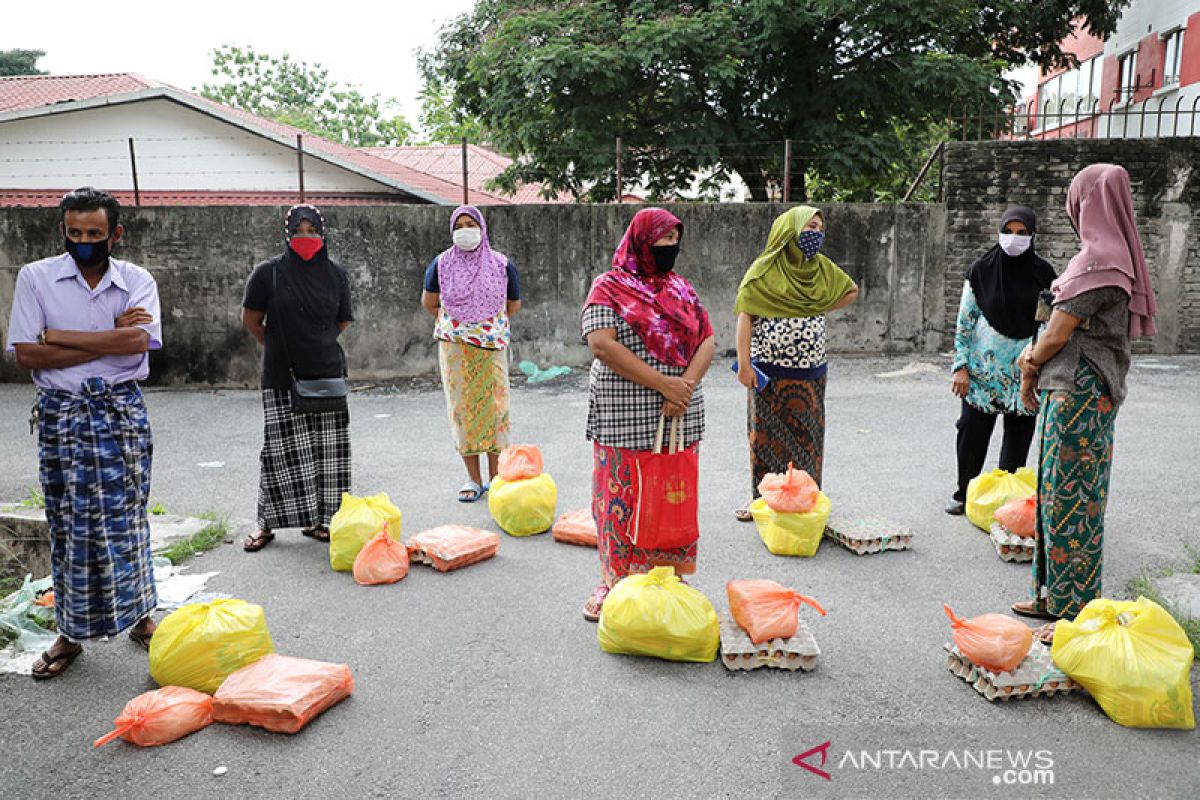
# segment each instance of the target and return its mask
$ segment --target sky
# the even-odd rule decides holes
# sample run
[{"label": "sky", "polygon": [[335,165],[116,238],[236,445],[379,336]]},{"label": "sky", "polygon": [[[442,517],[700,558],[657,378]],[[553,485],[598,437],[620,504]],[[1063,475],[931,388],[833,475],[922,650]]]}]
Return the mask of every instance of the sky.
[{"label": "sky", "polygon": [[[136,0],[79,2],[67,0],[40,7],[43,11],[19,11],[7,8],[0,29],[0,50],[17,49],[45,50],[38,67],[53,74],[80,74],[132,72],[191,91],[212,80],[210,51],[226,43],[252,47],[256,52],[280,55],[287,51],[294,60],[321,63],[336,82],[355,84],[366,93],[394,99],[405,118],[415,124],[421,107],[416,99],[421,85],[416,50],[434,46],[440,26],[474,7],[474,0],[400,0],[388,3],[371,2],[293,0],[267,3],[260,0],[207,0],[201,3]],[[26,0],[12,0],[19,9],[38,8]]]}]

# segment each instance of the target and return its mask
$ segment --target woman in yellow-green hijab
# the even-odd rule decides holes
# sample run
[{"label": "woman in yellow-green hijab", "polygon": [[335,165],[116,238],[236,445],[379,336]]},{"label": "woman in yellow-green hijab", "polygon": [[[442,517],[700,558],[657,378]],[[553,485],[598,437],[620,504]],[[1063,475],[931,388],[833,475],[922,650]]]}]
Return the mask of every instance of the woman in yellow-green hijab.
[{"label": "woman in yellow-green hijab", "polygon": [[[783,472],[790,463],[808,472],[819,485],[822,478],[825,418],[824,401],[826,378],[826,313],[848,306],[858,296],[858,287],[842,269],[820,252],[824,241],[824,217],[818,209],[801,205],[785,212],[774,221],[764,251],[750,266],[740,284],[735,305],[738,380],[749,389],[748,427],[752,470],[752,500],[759,495],[758,485],[765,474]],[[750,521],[749,502],[736,512],[739,520]]]}]

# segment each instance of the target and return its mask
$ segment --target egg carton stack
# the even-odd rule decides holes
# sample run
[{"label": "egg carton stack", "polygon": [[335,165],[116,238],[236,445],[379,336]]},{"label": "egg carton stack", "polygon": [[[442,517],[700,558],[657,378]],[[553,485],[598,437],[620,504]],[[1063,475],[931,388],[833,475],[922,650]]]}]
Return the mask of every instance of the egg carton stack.
[{"label": "egg carton stack", "polygon": [[1034,559],[1035,547],[1035,539],[1031,537],[1022,537],[1012,533],[998,522],[993,522],[989,535],[992,542],[1000,558],[1005,561],[1012,562],[1030,562]]},{"label": "egg carton stack", "polygon": [[1054,666],[1048,646],[1035,639],[1028,654],[1014,670],[1003,672],[996,672],[975,665],[961,653],[955,645],[948,643],[944,645],[947,655],[947,667],[953,674],[967,682],[980,694],[990,701],[1070,693],[1082,688]]},{"label": "egg carton stack", "polygon": [[448,572],[495,557],[499,548],[500,536],[495,532],[455,525],[447,525],[421,532],[405,542],[412,563],[428,565],[441,572]]},{"label": "egg carton stack", "polygon": [[897,524],[880,518],[867,517],[832,521],[825,529],[825,536],[858,555],[876,554],[887,550],[905,550],[911,548],[914,535],[913,531]]},{"label": "egg carton stack", "polygon": [[722,662],[727,669],[737,671],[747,671],[765,667],[769,667],[793,671],[812,671],[815,667],[820,651],[804,620],[798,616],[798,627],[795,635],[787,639],[777,638],[754,644],[744,629],[739,626],[728,611],[721,611],[719,615]]}]

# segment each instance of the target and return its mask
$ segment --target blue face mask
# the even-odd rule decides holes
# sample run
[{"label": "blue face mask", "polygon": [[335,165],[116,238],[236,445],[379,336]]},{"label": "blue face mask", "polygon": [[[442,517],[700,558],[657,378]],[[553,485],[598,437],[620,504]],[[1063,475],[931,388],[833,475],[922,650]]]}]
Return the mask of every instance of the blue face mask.
[{"label": "blue face mask", "polygon": [[824,239],[824,232],[815,230],[803,230],[798,237],[798,245],[804,254],[806,259],[811,259],[821,250]]},{"label": "blue face mask", "polygon": [[66,249],[78,266],[85,268],[94,268],[105,264],[110,254],[108,239],[96,242],[86,243],[78,243],[64,237],[64,244]]}]

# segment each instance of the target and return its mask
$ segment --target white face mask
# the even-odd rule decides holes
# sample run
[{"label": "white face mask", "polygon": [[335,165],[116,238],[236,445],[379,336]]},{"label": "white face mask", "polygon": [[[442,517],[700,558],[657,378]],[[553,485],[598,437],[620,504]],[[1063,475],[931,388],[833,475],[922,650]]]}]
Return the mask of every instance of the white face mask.
[{"label": "white face mask", "polygon": [[464,250],[472,251],[480,246],[482,239],[481,229],[468,227],[454,230],[452,236],[453,243],[458,247]]},{"label": "white face mask", "polygon": [[1016,257],[1024,253],[1030,248],[1032,241],[1032,235],[1021,235],[1015,234],[999,233],[999,244],[1003,251],[1011,257]]}]

